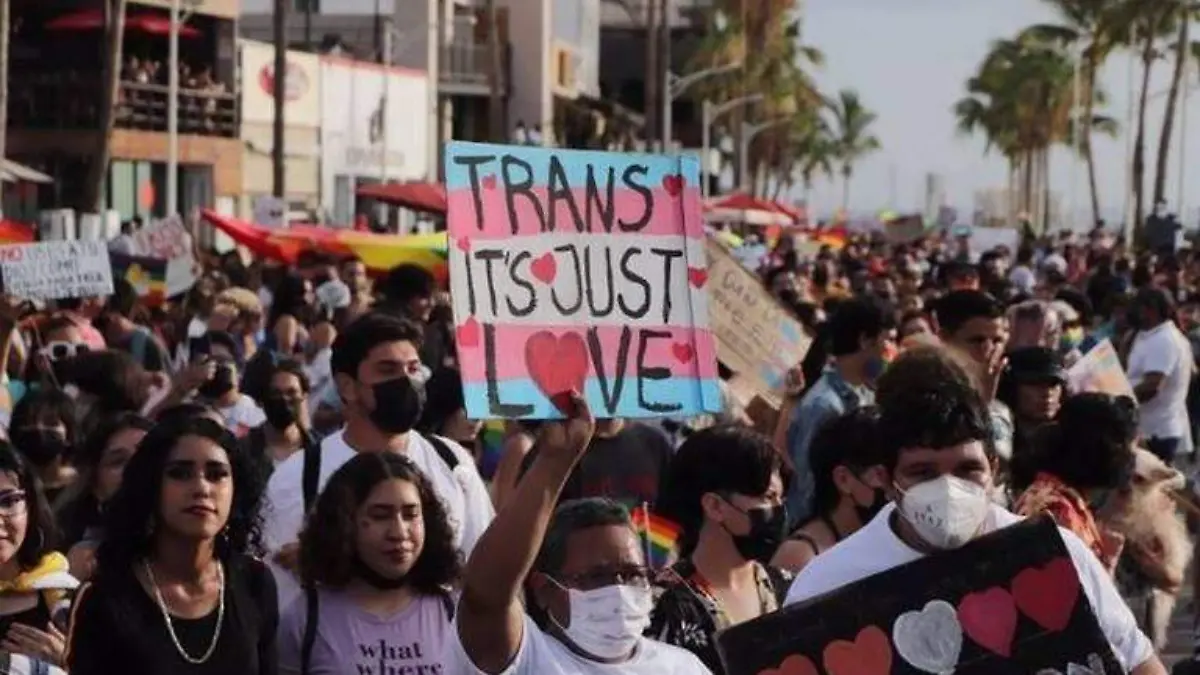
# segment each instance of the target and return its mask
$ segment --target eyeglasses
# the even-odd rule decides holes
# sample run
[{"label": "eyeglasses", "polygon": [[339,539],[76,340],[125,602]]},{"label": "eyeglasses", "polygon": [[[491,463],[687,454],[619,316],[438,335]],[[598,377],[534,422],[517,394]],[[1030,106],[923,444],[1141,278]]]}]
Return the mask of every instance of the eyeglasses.
[{"label": "eyeglasses", "polygon": [[595,568],[576,575],[565,576],[559,577],[562,581],[580,590],[591,590],[613,585],[625,585],[641,587],[646,587],[650,586],[651,573],[650,569],[644,566],[631,565],[614,568]]},{"label": "eyeglasses", "polygon": [[22,490],[12,490],[0,494],[0,517],[7,518],[15,518],[26,514],[27,510],[27,506],[26,493]]},{"label": "eyeglasses", "polygon": [[79,354],[83,354],[88,352],[89,348],[87,344],[62,341],[55,341],[48,343],[39,350],[39,353],[50,361],[57,361],[72,358]]}]

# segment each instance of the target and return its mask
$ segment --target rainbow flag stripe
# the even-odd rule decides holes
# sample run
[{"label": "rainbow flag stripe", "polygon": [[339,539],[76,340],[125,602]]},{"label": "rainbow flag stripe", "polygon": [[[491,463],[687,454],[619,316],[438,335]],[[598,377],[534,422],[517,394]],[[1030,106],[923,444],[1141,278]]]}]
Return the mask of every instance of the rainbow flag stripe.
[{"label": "rainbow flag stripe", "polygon": [[677,525],[666,519],[652,513],[644,504],[632,510],[631,517],[635,530],[647,543],[648,564],[652,567],[658,569],[668,565],[674,552],[681,530]]}]

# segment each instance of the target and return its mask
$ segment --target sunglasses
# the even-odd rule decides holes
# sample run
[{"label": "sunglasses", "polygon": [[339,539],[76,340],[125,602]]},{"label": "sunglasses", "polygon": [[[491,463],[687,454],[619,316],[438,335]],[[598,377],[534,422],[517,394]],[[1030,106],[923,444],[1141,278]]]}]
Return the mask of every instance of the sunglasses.
[{"label": "sunglasses", "polygon": [[89,348],[87,344],[61,341],[54,341],[47,344],[40,349],[39,353],[50,361],[58,361],[72,358],[80,354],[84,354],[88,352]]}]

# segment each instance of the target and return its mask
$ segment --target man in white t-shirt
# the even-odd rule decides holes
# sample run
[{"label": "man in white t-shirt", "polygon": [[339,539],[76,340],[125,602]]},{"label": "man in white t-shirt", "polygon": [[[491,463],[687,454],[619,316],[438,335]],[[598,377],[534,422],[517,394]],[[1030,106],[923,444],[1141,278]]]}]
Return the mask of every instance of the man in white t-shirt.
[{"label": "man in white t-shirt", "polygon": [[[968,375],[945,353],[935,348],[920,348],[902,355],[880,379],[876,400],[880,409],[881,458],[895,489],[894,501],[867,525],[809,563],[801,570],[789,591],[786,604],[798,603],[944,550],[958,548],[977,537],[1020,521],[1019,517],[992,503],[994,450],[986,410]],[[1167,672],[1104,568],[1088,547],[1072,532],[1059,529],[1093,612],[1124,671],[1139,675],[1159,675]]]},{"label": "man in white t-shirt", "polygon": [[1128,375],[1139,403],[1139,431],[1151,451],[1170,464],[1178,454],[1192,454],[1193,446],[1187,406],[1187,398],[1194,366],[1194,360],[1190,342],[1172,321],[1173,303],[1164,289],[1147,287],[1140,290],[1128,310],[1128,314],[1139,330],[1134,339],[1128,361]]},{"label": "man in white t-shirt", "polygon": [[[565,502],[556,510],[555,505],[570,473],[590,445],[596,423],[581,396],[565,394],[555,402],[571,413],[568,421],[548,423],[540,433],[538,453],[513,494],[480,541],[467,565],[452,643],[444,662],[455,675],[706,675],[711,672],[690,652],[643,637],[653,604],[648,568],[628,514],[621,505],[606,499],[584,499]],[[527,615],[521,598],[527,589],[529,611],[538,621]]]},{"label": "man in white t-shirt", "polygon": [[[322,488],[332,474],[358,452],[398,452],[410,458],[425,474],[444,504],[455,531],[456,543],[466,557],[494,516],[491,499],[469,453],[449,438],[426,438],[412,430],[422,411],[424,395],[421,363],[418,354],[422,330],[413,323],[380,313],[368,313],[340,332],[333,346],[331,365],[336,386],[344,405],[345,427],[321,442],[318,489]],[[279,465],[271,476],[266,493],[264,537],[270,555],[268,563],[274,573],[280,606],[285,607],[301,593],[294,573],[298,538],[305,518],[303,487],[305,453],[296,453]]]}]

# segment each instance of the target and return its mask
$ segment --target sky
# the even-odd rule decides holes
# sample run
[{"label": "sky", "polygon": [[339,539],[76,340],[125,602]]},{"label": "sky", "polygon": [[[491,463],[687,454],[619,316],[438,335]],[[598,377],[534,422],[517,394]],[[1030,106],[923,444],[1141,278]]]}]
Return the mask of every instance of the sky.
[{"label": "sky", "polygon": [[[923,207],[927,173],[940,175],[948,202],[965,214],[973,212],[976,191],[1006,186],[1006,164],[998,155],[985,156],[983,138],[958,135],[952,106],[965,95],[965,85],[994,40],[1012,37],[1029,24],[1053,22],[1056,14],[1041,0],[804,0],[803,41],[822,49],[827,64],[814,75],[827,93],[847,88],[857,90],[866,105],[879,114],[875,129],[883,149],[857,166],[851,184],[851,211],[872,211],[890,206],[902,210]],[[1111,100],[1105,113],[1122,123],[1119,138],[1094,141],[1102,208],[1110,220],[1119,220],[1124,207],[1126,142],[1125,135],[1130,87],[1127,52],[1112,56],[1101,78]],[[1076,219],[1087,219],[1090,210],[1084,164],[1070,159],[1071,151],[1062,147],[1052,155],[1051,186],[1066,208],[1074,199]],[[812,203],[818,214],[841,206],[841,179],[815,186]],[[1192,95],[1189,116],[1191,122],[1187,140],[1188,157],[1200,157],[1200,95]],[[1164,98],[1149,107],[1147,128],[1151,167],[1156,156]],[[1158,65],[1150,89],[1155,94],[1168,88],[1171,63]],[[1173,210],[1177,207],[1177,149],[1172,156],[1167,199]],[[1191,215],[1200,207],[1200,190],[1190,190],[1191,204],[1184,200],[1184,210]],[[1186,169],[1189,184],[1200,181],[1200,169]],[[1176,125],[1175,148],[1180,136]]]}]

